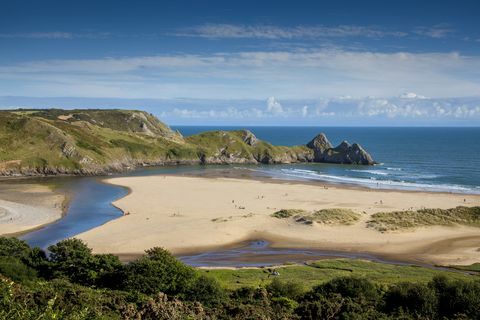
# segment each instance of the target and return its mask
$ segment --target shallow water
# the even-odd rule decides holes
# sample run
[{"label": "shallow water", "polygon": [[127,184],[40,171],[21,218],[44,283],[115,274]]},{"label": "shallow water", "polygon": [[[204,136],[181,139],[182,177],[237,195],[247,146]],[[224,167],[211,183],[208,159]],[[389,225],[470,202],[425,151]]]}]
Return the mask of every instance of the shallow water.
[{"label": "shallow water", "polygon": [[58,178],[57,183],[61,183],[60,190],[70,195],[71,197],[66,215],[60,220],[35,231],[26,234],[20,238],[26,241],[32,246],[37,246],[45,249],[49,246],[63,239],[74,236],[80,233],[103,224],[111,220],[122,216],[122,212],[110,203],[128,194],[128,189],[103,183],[98,178],[88,177],[76,177],[74,178]]},{"label": "shallow water", "polygon": [[388,260],[377,256],[365,253],[359,253],[300,248],[271,248],[269,242],[262,240],[253,240],[237,247],[226,249],[212,250],[197,254],[186,255],[182,255],[177,258],[189,265],[197,267],[255,267],[272,266],[290,263],[302,264],[308,261],[333,258],[341,258],[362,259],[379,262],[401,265],[412,265],[410,263]]}]

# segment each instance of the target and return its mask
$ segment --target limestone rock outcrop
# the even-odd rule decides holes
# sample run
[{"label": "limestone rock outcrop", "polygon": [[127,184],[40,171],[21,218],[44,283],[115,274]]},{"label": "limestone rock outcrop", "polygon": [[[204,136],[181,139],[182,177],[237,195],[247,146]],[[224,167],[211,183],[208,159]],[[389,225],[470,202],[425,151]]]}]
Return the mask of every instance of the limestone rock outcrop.
[{"label": "limestone rock outcrop", "polygon": [[336,147],[333,147],[327,138],[325,134],[322,133],[318,135],[307,144],[307,147],[313,150],[314,154],[314,162],[332,163],[339,164],[347,164],[370,165],[376,164],[371,155],[358,144],[356,143],[350,144],[344,140],[341,144]]}]

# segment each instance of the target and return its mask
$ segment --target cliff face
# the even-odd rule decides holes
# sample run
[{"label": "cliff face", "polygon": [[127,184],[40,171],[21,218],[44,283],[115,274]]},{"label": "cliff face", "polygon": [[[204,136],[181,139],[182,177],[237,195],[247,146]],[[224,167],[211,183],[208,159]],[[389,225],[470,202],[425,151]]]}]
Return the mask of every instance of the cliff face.
[{"label": "cliff face", "polygon": [[95,175],[145,166],[176,164],[203,164],[258,163],[272,164],[276,163],[321,162],[372,164],[374,160],[358,145],[341,145],[334,149],[324,135],[319,135],[305,146],[285,147],[272,145],[255,137],[250,131],[212,131],[184,138],[152,115],[142,111],[116,110],[22,110],[0,111],[0,175],[51,175],[62,174]]}]

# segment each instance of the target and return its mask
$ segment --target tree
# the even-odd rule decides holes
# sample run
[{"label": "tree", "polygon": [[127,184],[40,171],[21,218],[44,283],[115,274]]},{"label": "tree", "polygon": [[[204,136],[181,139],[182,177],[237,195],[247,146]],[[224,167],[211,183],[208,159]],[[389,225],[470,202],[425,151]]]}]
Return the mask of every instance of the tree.
[{"label": "tree", "polygon": [[127,265],[124,271],[124,277],[123,289],[128,290],[135,290],[147,294],[153,294],[161,292],[175,295],[181,293],[186,292],[196,277],[195,271],[190,267],[183,264],[167,251],[161,248],[156,247],[146,251],[146,255],[139,259]]},{"label": "tree", "polygon": [[21,259],[27,257],[31,250],[26,242],[13,237],[8,238],[6,237],[0,237],[0,256],[9,257],[13,257]]},{"label": "tree", "polygon": [[436,319],[437,302],[437,298],[434,290],[424,284],[412,283],[399,283],[391,287],[386,293],[384,299],[386,311],[390,313],[403,312],[409,313],[418,317],[430,319]]},{"label": "tree", "polygon": [[97,278],[97,271],[95,267],[95,260],[89,247],[81,240],[73,238],[60,241],[56,244],[49,247],[50,255],[50,261],[52,264],[52,277],[57,278],[66,278],[73,282],[92,286]]}]

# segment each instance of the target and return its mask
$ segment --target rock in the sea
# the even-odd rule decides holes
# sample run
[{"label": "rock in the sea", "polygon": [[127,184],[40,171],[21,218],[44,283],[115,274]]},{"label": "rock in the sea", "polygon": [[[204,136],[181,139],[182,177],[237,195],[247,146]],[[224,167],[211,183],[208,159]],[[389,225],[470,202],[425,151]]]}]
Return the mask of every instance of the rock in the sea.
[{"label": "rock in the sea", "polygon": [[334,149],[328,140],[325,134],[321,133],[308,143],[307,147],[313,150],[314,154],[314,162],[319,162],[345,164],[372,165],[376,163],[368,152],[363,149],[359,144],[355,143],[351,145],[346,141],[344,141]]}]

